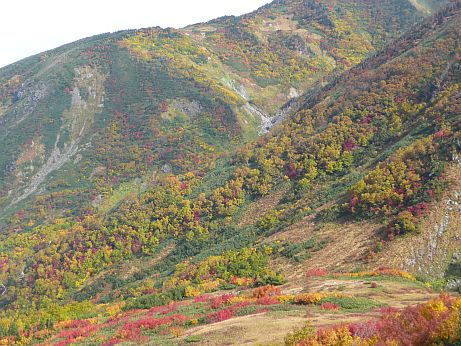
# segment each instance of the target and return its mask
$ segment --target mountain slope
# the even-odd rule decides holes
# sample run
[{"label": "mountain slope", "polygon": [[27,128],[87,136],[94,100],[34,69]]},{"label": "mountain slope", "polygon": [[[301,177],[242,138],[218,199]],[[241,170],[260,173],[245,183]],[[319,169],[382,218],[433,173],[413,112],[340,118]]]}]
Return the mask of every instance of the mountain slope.
[{"label": "mountain slope", "polygon": [[[209,71],[202,52],[217,49],[212,38],[205,36],[206,44],[198,47],[192,32],[152,29],[120,34],[115,41],[108,39],[109,48],[85,53],[92,58],[98,54],[108,57],[107,71],[89,64],[69,72],[73,85],[62,89],[69,103],[61,109],[58,134],[49,144],[56,151],[48,167],[59,169],[63,158],[69,157],[82,167],[80,179],[84,196],[92,189],[82,184],[89,175],[96,186],[92,208],[74,211],[75,218],[54,209],[55,205],[72,203],[82,198],[62,189],[71,179],[64,179],[54,185],[60,193],[38,196],[43,208],[20,211],[11,219],[1,242],[1,331],[8,341],[37,342],[49,339],[54,343],[178,343],[182,332],[190,327],[258,313],[280,321],[292,313],[299,324],[309,304],[321,317],[325,309],[341,309],[362,319],[374,316],[381,305],[400,306],[416,302],[427,292],[413,276],[399,270],[368,268],[398,253],[395,243],[416,244],[418,227],[433,227],[432,220],[441,214],[430,211],[457,191],[448,177],[457,176],[460,145],[460,5],[458,1],[417,25],[369,59],[330,81],[324,88],[311,89],[291,105],[293,114],[267,134],[207,167],[221,153],[234,150],[243,133],[235,131],[240,107],[246,105],[243,88],[228,89]],[[205,128],[205,136],[223,149],[204,155],[204,167],[193,161],[194,171],[190,172],[183,143]],[[138,151],[146,126],[156,134],[151,139],[161,149],[151,163],[156,169],[141,168],[133,158],[146,152]],[[29,164],[45,150],[36,139],[22,147],[21,161]],[[370,280],[384,280],[393,296],[356,288]],[[193,111],[218,105],[228,110],[207,128],[206,113]],[[459,211],[452,207],[447,235],[456,237]],[[341,280],[344,292],[324,292],[330,280]],[[205,293],[236,288],[241,294],[201,297]],[[176,126],[182,115],[189,114],[197,127]],[[150,112],[149,105],[162,114],[146,125],[143,115]],[[91,137],[90,156],[74,149]],[[8,107],[26,107],[35,97],[21,96],[21,102]],[[185,97],[194,94],[192,101],[174,97],[184,86]],[[42,214],[51,220],[37,227],[35,218]],[[234,325],[218,324],[213,327],[229,333]],[[362,272],[330,274],[326,271],[358,269]],[[101,130],[95,134],[86,126],[100,122]],[[159,80],[173,84],[167,89],[155,87]],[[166,63],[175,74],[164,79]],[[104,120],[105,107],[110,107],[111,118]],[[401,301],[404,290],[410,290],[406,303]],[[151,82],[142,94],[137,87]],[[227,62],[216,62],[224,72]],[[286,282],[280,293],[274,286]],[[145,173],[150,179],[134,180]],[[245,78],[255,78],[249,68]],[[176,142],[173,133],[185,136]],[[274,6],[299,2],[275,2]],[[311,284],[314,276],[320,276],[317,284]],[[133,69],[141,69],[145,74],[133,73]],[[167,303],[197,297],[180,303]],[[406,267],[416,273],[417,266]],[[349,278],[361,278],[358,284]],[[247,289],[258,285],[254,292]]]},{"label": "mountain slope", "polygon": [[60,216],[76,215],[99,208],[109,209],[127,192],[141,190],[152,174],[159,171],[180,173],[190,171],[203,175],[217,158],[280,121],[291,109],[283,105],[307,89],[352,66],[383,45],[386,40],[399,34],[424,15],[407,1],[393,0],[384,2],[333,2],[277,1],[247,16],[224,18],[178,30],[147,29],[100,35],[41,54],[1,70],[1,123],[0,143],[5,149],[0,158],[0,179],[2,215],[5,220],[14,213],[29,214],[27,224],[39,223]]}]

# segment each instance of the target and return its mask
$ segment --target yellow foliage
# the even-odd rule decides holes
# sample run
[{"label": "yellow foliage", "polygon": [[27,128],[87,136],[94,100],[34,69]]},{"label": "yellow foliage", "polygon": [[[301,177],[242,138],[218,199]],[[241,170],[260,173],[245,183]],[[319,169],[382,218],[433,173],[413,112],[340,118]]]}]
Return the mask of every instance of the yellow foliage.
[{"label": "yellow foliage", "polygon": [[360,342],[360,338],[351,336],[351,335],[347,326],[336,329],[327,331],[321,331],[314,337],[309,339],[303,343],[303,345],[314,346],[328,345],[333,346],[347,346],[366,345],[366,343]]},{"label": "yellow foliage", "polygon": [[277,297],[277,298],[281,304],[290,303],[294,301],[295,299],[295,295],[281,295]]},{"label": "yellow foliage", "polygon": [[170,332],[173,336],[177,338],[181,337],[184,333],[184,328],[179,326],[174,326],[170,328]]},{"label": "yellow foliage", "polygon": [[314,304],[318,302],[327,296],[327,294],[323,293],[303,293],[295,296],[294,301],[297,304]]},{"label": "yellow foliage", "polygon": [[230,305],[242,302],[249,302],[257,300],[255,299],[250,297],[242,296],[237,296],[229,299],[229,303],[232,304]]},{"label": "yellow foliage", "polygon": [[351,297],[349,296],[344,294],[332,292],[316,292],[312,293],[302,293],[294,296],[293,301],[296,304],[306,305],[310,304],[314,304],[325,298],[338,297]]},{"label": "yellow foliage", "polygon": [[461,311],[461,297],[460,297],[456,299],[453,304],[453,308],[459,311],[460,309]]},{"label": "yellow foliage", "polygon": [[225,282],[224,280],[217,278],[219,279],[206,281],[197,286],[199,287],[199,289],[204,292],[212,292],[216,290],[221,284]]},{"label": "yellow foliage", "polygon": [[245,278],[235,277],[231,279],[233,284],[240,286],[249,286],[253,284],[253,279],[249,278]]},{"label": "yellow foliage", "polygon": [[113,316],[120,312],[126,304],[125,301],[123,301],[114,305],[108,306],[107,305],[106,310],[109,316]]},{"label": "yellow foliage", "polygon": [[32,337],[21,336],[19,339],[15,340],[14,345],[17,346],[23,346],[30,345],[32,341]]},{"label": "yellow foliage", "polygon": [[423,316],[427,318],[427,319],[431,319],[433,317],[440,315],[440,313],[446,312],[448,309],[445,305],[443,301],[439,300],[435,300],[428,303],[427,303],[422,312]]},{"label": "yellow foliage", "polygon": [[0,329],[3,330],[9,330],[10,326],[11,326],[11,322],[12,322],[10,318],[0,318]]},{"label": "yellow foliage", "polygon": [[402,270],[389,268],[385,268],[383,269],[379,269],[372,271],[366,271],[350,273],[336,273],[332,275],[339,277],[340,277],[344,276],[358,278],[356,277],[378,276],[392,276],[401,277],[412,281],[416,281],[416,278],[411,274]]},{"label": "yellow foliage", "polygon": [[[450,342],[454,342],[459,340],[459,328],[460,318],[458,310],[451,308],[449,314],[438,327],[433,333],[435,340],[442,340]],[[441,304],[446,308],[446,305]]]},{"label": "yellow foliage", "polygon": [[192,286],[189,285],[185,287],[185,297],[192,298],[196,297],[202,294],[202,292],[199,288]]}]

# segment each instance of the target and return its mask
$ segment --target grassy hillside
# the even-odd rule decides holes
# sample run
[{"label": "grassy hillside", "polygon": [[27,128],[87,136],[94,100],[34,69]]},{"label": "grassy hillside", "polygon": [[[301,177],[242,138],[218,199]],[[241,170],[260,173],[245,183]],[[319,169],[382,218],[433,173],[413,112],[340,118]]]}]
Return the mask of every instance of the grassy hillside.
[{"label": "grassy hillside", "polygon": [[[1,157],[5,167],[2,198],[4,223],[0,249],[0,331],[5,343],[86,344],[144,344],[219,343],[224,337],[235,343],[283,341],[284,335],[310,318],[315,328],[334,325],[337,321],[352,323],[384,316],[393,321],[383,307],[401,308],[437,296],[431,288],[457,287],[460,212],[458,207],[459,187],[461,49],[460,42],[461,5],[457,1],[415,25],[386,46],[385,42],[423,16],[410,2],[333,2],[277,1],[247,16],[221,19],[179,30],[145,29],[87,39],[2,69],[2,139],[9,149]],[[252,141],[261,128],[256,115],[283,108],[289,94],[297,101],[289,103],[289,116],[266,134]],[[451,314],[437,320],[442,327],[459,317],[459,303],[443,297],[433,303]],[[292,345],[315,336],[307,328],[285,339]],[[454,342],[460,335],[445,336],[438,328],[432,340]],[[344,337],[368,337],[349,328]],[[388,336],[380,329],[382,341]],[[431,319],[432,312],[420,318]]]}]

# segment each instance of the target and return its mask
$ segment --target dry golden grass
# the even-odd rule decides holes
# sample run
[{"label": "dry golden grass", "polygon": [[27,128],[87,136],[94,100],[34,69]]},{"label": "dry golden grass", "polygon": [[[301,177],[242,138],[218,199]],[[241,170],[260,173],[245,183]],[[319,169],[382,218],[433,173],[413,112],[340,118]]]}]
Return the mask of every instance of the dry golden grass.
[{"label": "dry golden grass", "polygon": [[350,222],[341,224],[330,223],[317,227],[313,220],[313,216],[309,216],[299,222],[276,234],[268,238],[267,241],[285,241],[294,243],[305,241],[314,236],[320,239],[328,239],[331,241],[322,249],[315,252],[311,258],[301,263],[297,263],[291,260],[284,258],[278,258],[271,263],[274,269],[282,272],[291,283],[295,283],[303,277],[305,272],[310,269],[324,268],[330,271],[349,271],[355,268],[365,254],[376,240],[376,232],[379,226],[368,222],[354,223]]},{"label": "dry golden grass", "polygon": [[[201,345],[268,345],[281,344],[286,334],[308,322],[315,328],[326,328],[341,323],[354,323],[379,317],[380,313],[377,309],[361,313],[334,312],[324,311],[314,306],[307,306],[305,309],[264,313],[235,318],[221,322],[197,327],[189,330],[184,334],[184,338],[193,335],[199,335],[203,340],[194,344]],[[400,308],[420,303],[435,298],[437,294],[415,282],[401,280],[395,281],[391,278],[387,280],[377,281],[378,287],[373,288],[370,281],[362,280],[319,278],[308,278],[304,277],[303,282],[299,282],[296,287],[291,283],[283,287],[283,293],[296,293],[306,289],[311,292],[338,291],[342,294],[373,299],[385,305]]]},{"label": "dry golden grass", "polygon": [[187,332],[186,336],[193,335],[202,335],[204,341],[194,344],[199,345],[239,345],[272,344],[276,342],[282,342],[285,335],[293,329],[303,326],[306,320],[306,315],[303,310],[291,312],[280,316],[264,313],[241,317],[192,329]]},{"label": "dry golden grass", "polygon": [[243,227],[251,225],[265,216],[278,205],[280,201],[283,197],[287,190],[286,188],[282,188],[278,190],[251,203],[247,208],[243,214],[243,217],[239,220],[237,224],[239,227]]}]

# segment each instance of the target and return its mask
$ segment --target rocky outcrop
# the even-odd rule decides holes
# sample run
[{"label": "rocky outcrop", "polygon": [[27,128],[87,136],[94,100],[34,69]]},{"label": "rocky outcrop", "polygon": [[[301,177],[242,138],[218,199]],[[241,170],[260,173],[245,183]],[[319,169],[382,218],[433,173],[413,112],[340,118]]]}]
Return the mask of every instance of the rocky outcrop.
[{"label": "rocky outcrop", "polygon": [[[67,163],[71,161],[78,152],[86,147],[82,140],[91,128],[92,123],[96,114],[102,110],[104,101],[104,83],[105,77],[92,67],[87,66],[75,69],[74,85],[71,94],[71,107],[62,114],[62,125],[56,137],[54,145],[51,151],[46,156],[44,164],[37,168],[36,172],[22,189],[18,188],[20,192],[12,201],[10,206],[16,204],[28,197],[35,192],[51,173],[61,168]],[[86,96],[84,99],[82,93]]]},{"label": "rocky outcrop", "polygon": [[262,135],[268,132],[275,126],[283,121],[286,117],[290,115],[293,110],[295,110],[294,106],[297,98],[293,98],[273,115],[271,115],[255,105],[249,102],[246,103],[243,107],[244,110],[253,117],[259,118],[261,122],[259,129],[259,134]]},{"label": "rocky outcrop", "polygon": [[[48,95],[49,88],[43,81],[31,81],[22,84],[13,94],[13,106],[6,117],[0,117],[0,135],[4,135],[8,132],[8,128],[19,125],[23,121],[32,114],[41,100]],[[8,123],[10,126],[3,126]]]}]

